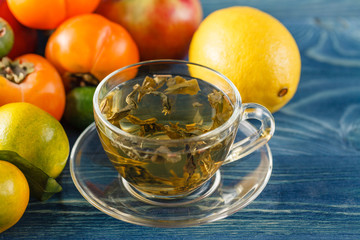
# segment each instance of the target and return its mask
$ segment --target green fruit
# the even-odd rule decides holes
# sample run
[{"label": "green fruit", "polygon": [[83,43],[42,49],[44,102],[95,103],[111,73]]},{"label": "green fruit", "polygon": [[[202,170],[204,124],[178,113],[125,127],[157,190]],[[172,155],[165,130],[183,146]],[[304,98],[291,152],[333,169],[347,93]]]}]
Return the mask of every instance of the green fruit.
[{"label": "green fruit", "polygon": [[70,148],[67,136],[60,122],[43,110],[29,103],[20,102],[6,104],[0,107],[0,150],[6,150],[13,151],[46,173],[49,177],[56,178],[62,172],[67,162]]},{"label": "green fruit", "polygon": [[66,99],[66,106],[64,116],[65,121],[72,125],[80,130],[84,129],[88,126],[94,121],[93,106],[93,97],[96,87],[79,87],[75,88],[68,93]]},{"label": "green fruit", "polygon": [[13,31],[9,24],[2,18],[0,18],[0,58],[4,57],[5,56],[11,51],[14,41],[14,36]]}]

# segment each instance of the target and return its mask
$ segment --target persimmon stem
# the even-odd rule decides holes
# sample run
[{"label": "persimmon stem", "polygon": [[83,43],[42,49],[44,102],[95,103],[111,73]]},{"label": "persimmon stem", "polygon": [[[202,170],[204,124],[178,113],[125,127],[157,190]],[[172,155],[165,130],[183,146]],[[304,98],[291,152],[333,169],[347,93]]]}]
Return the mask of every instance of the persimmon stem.
[{"label": "persimmon stem", "polygon": [[27,76],[28,75],[34,71],[34,64],[28,62],[20,63],[20,60],[12,61],[8,57],[4,57],[0,62],[0,76],[2,76],[12,82],[19,84],[23,81],[24,81]]},{"label": "persimmon stem", "polygon": [[78,87],[91,86],[97,86],[100,81],[93,75],[90,73],[73,73],[67,72],[64,74],[64,78],[66,78],[70,84],[71,89]]}]

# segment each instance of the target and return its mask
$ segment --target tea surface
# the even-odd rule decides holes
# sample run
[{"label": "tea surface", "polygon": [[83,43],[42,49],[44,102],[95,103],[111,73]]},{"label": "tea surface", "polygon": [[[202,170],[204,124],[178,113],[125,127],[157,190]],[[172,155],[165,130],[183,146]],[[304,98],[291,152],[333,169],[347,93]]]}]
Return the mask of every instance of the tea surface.
[{"label": "tea surface", "polygon": [[[204,80],[188,79],[178,76],[167,76],[162,75],[125,82],[114,89],[101,101],[100,108],[104,117],[112,124],[130,134],[147,138],[158,139],[184,139],[200,135],[216,128],[226,122],[232,114],[233,107],[226,95],[214,86]],[[214,139],[210,142],[202,141],[173,145],[152,146],[145,141],[141,143],[134,143],[119,134],[110,136],[100,131],[100,137],[105,150],[113,164],[120,174],[133,186],[142,191],[157,196],[180,195],[194,190],[216,172],[225,158],[234,136],[231,135],[224,139]]]}]

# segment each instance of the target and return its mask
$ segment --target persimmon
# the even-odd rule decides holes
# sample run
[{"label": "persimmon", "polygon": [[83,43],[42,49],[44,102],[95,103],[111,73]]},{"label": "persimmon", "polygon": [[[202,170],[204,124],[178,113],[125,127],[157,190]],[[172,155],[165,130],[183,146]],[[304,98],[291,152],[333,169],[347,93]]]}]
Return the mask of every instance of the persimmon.
[{"label": "persimmon", "polygon": [[12,61],[8,58],[4,57],[0,63],[0,106],[14,102],[25,102],[33,104],[37,106],[50,114],[58,120],[60,120],[64,112],[66,99],[64,87],[61,77],[55,68],[43,57],[35,54],[27,54],[19,57]]},{"label": "persimmon", "polygon": [[135,63],[139,61],[139,52],[136,44],[127,30],[120,25],[110,21],[103,17],[97,14],[86,14],[80,16],[74,17],[66,21],[55,30],[48,40],[45,51],[46,58],[56,67],[63,78],[66,91],[78,86],[95,86],[107,75],[117,69]]},{"label": "persimmon", "polygon": [[69,18],[74,16],[93,12],[99,4],[100,0],[53,0],[49,1],[39,0],[7,0],[8,5],[11,11],[16,18],[20,22],[24,25],[31,28],[37,29],[48,30],[53,29],[60,25],[63,21]]}]

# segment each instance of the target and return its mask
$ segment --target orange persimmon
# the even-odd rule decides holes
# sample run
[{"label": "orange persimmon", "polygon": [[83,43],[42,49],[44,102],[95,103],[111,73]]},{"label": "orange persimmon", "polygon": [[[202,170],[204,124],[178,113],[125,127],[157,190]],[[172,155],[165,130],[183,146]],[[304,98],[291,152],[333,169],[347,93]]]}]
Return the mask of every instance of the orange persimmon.
[{"label": "orange persimmon", "polygon": [[44,58],[35,54],[28,54],[17,57],[14,62],[4,57],[0,63],[0,106],[14,102],[25,102],[33,104],[39,107],[50,114],[58,120],[60,120],[63,114],[66,100],[64,86],[60,76],[55,68]]},{"label": "orange persimmon", "polygon": [[74,16],[93,12],[99,4],[100,0],[32,0],[7,0],[8,5],[11,11],[16,18],[20,22],[24,25],[31,28],[37,29],[48,30],[53,29],[60,25],[63,21],[69,18]]},{"label": "orange persimmon", "polygon": [[97,14],[84,14],[86,15],[77,16],[67,20],[57,28],[48,40],[45,51],[45,56],[58,70],[63,78],[66,90],[70,89],[77,86],[90,85],[96,86],[105,76],[117,69],[135,63],[139,61],[139,52],[136,44],[125,28]]}]

